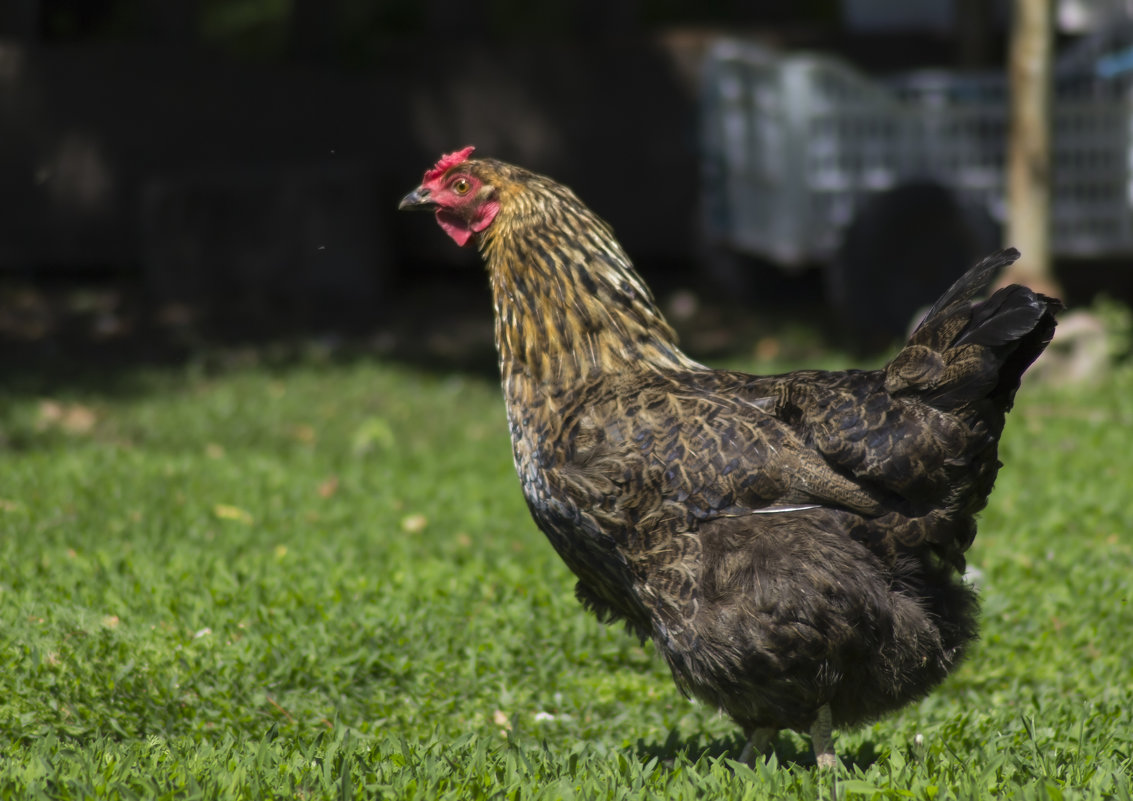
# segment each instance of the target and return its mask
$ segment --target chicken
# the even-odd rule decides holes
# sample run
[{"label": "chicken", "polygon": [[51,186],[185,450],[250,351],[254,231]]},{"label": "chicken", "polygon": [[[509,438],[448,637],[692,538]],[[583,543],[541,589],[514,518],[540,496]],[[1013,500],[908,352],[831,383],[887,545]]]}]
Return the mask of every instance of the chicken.
[{"label": "chicken", "polygon": [[681,690],[729,714],[745,731],[744,761],[765,750],[778,729],[809,732],[819,766],[835,765],[831,728],[854,727],[917,700],[959,664],[977,631],[977,596],[962,579],[965,554],[998,471],[997,443],[1023,373],[1051,340],[1060,303],[1014,284],[975,304],[974,300],[1019,253],[1006,249],[977,264],[938,300],[894,359],[882,369],[758,376],[705,367],[684,354],[650,293],[608,226],[566,187],[538,174],[492,159],[470,159],[471,147],[443,156],[398,207],[433,210],[439,225],[459,245],[476,244],[486,264],[495,306],[495,335],[516,468],[532,517],[577,578],[577,598],[603,621],[622,621],[643,640],[651,637]]}]

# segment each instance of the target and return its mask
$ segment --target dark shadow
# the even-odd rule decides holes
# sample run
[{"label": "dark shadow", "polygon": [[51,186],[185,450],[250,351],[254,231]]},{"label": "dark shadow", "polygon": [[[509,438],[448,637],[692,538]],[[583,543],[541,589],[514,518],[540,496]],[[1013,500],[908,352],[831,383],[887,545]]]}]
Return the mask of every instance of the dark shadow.
[{"label": "dark shadow", "polygon": [[[437,371],[495,376],[490,304],[484,272],[474,251],[454,247],[428,215],[399,214],[395,205],[440,153],[473,142],[483,154],[513,161],[561,180],[611,223],[693,356],[711,365],[734,360],[802,364],[826,349],[846,346],[826,307],[822,265],[789,276],[767,262],[737,261],[725,287],[712,281],[698,241],[699,154],[696,130],[696,64],[713,35],[690,30],[669,37],[642,30],[610,38],[543,41],[462,38],[440,59],[421,58],[433,43],[391,38],[361,71],[336,70],[319,63],[254,65],[198,49],[103,41],[7,49],[0,70],[0,371],[6,392],[50,392],[75,385],[141,392],[129,373],[136,367],[196,363],[222,370],[231,350],[252,351],[261,362],[284,369],[316,349],[332,360],[385,359]],[[890,221],[863,229],[863,262],[887,266],[901,259],[882,250],[877,230],[921,230]],[[854,306],[870,316],[887,284],[858,281]],[[1118,267],[1100,281],[1121,280],[1119,295],[1133,295],[1129,270]],[[1086,271],[1061,272],[1074,299]],[[871,356],[893,345],[888,337],[870,350]]]},{"label": "dark shadow", "polygon": [[704,757],[715,759],[724,758],[737,759],[745,743],[741,734],[733,737],[705,739],[700,733],[684,739],[674,728],[669,732],[665,742],[648,742],[638,739],[634,752],[641,761],[646,762],[655,758],[664,763],[670,763],[681,756],[693,763]]},{"label": "dark shadow", "polygon": [[[491,296],[483,267],[476,256],[472,264],[414,263],[390,282],[385,300],[363,317],[320,326],[288,317],[242,318],[234,307],[227,314],[188,304],[157,306],[138,279],[109,272],[101,276],[84,275],[52,280],[0,280],[0,373],[6,394],[41,394],[73,389],[90,389],[117,395],[142,390],[135,379],[139,368],[178,368],[191,363],[208,374],[250,364],[281,370],[308,362],[347,363],[359,360],[381,360],[439,373],[462,373],[494,381],[498,379]],[[704,277],[664,264],[649,264],[641,270],[679,334],[682,346],[696,359],[718,366],[761,359],[802,364],[840,347],[839,333],[812,292],[819,276],[776,277],[757,301],[730,296]],[[444,236],[429,229],[428,236]]]},{"label": "dark shadow", "polygon": [[[746,741],[741,735],[706,740],[701,734],[682,739],[676,730],[671,730],[664,742],[647,742],[639,740],[635,748],[636,755],[643,763],[655,758],[664,763],[670,763],[682,756],[693,764],[703,757],[711,759],[724,758],[738,760]],[[779,737],[773,743],[774,754],[780,765],[811,769],[815,767],[815,758],[808,744],[804,743],[800,746],[799,741],[789,737]],[[875,763],[879,756],[872,742],[866,741],[853,753],[838,753],[841,763],[849,770],[865,770]]]},{"label": "dark shadow", "polygon": [[964,204],[947,186],[929,179],[907,182],[866,201],[847,228],[839,252],[825,270],[825,294],[836,315],[859,342],[868,345],[889,342],[907,333],[916,322],[916,317],[936,300],[954,281],[981,258],[995,249],[1002,236],[985,210]]},{"label": "dark shadow", "polygon": [[333,343],[334,358],[387,358],[429,369],[494,373],[487,281],[474,250],[456,248],[428,217],[397,213],[397,201],[441,153],[472,142],[482,155],[511,160],[565,182],[617,228],[619,238],[641,265],[661,263],[684,283],[695,281],[694,242],[698,178],[694,68],[703,37],[674,42],[641,30],[614,39],[545,41],[458,38],[442,59],[422,58],[436,43],[408,38],[387,41],[365,71],[343,71],[316,64],[255,65],[193,47],[162,48],[147,43],[98,41],[10,49],[0,72],[0,143],[0,346],[0,369],[8,388],[115,384],[114,374],[141,365],[178,365],[226,348],[256,348],[278,363],[303,352],[311,339]]}]

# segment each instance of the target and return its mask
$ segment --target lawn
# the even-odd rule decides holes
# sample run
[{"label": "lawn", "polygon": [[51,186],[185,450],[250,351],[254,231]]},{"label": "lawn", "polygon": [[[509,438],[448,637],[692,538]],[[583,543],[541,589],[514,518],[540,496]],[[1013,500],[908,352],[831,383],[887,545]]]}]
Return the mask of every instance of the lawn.
[{"label": "lawn", "polygon": [[[574,602],[572,578],[530,521],[514,477],[498,387],[485,378],[416,372],[366,359],[272,367],[253,358],[230,366],[138,369],[49,391],[31,380],[0,388],[0,799],[333,798],[455,799],[814,798],[829,781],[815,772],[806,737],[782,735],[774,758],[752,770],[734,763],[741,735],[725,718],[680,696],[652,649],[594,621]],[[1004,467],[969,561],[982,571],[983,641],[958,673],[926,700],[867,728],[836,736],[844,763],[837,790],[843,797],[1130,799],[1133,755],[1133,370],[1122,368],[1097,387],[1026,386],[1001,447]]]}]

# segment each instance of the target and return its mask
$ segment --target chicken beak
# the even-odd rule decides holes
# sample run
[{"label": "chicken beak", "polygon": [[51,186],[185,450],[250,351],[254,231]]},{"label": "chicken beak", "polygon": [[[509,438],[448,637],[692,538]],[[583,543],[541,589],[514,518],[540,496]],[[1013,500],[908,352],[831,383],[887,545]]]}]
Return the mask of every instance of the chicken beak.
[{"label": "chicken beak", "polygon": [[436,204],[429,198],[430,190],[423,187],[418,187],[401,199],[398,205],[398,210],[427,210],[433,208]]}]

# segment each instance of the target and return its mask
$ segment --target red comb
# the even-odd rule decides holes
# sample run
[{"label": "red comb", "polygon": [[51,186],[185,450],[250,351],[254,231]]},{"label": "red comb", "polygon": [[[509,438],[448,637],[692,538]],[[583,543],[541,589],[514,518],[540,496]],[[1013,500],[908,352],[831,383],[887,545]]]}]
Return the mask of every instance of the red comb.
[{"label": "red comb", "polygon": [[423,184],[440,177],[450,168],[466,161],[471,153],[475,150],[474,146],[468,146],[460,150],[444,155],[428,170],[424,173]]}]

